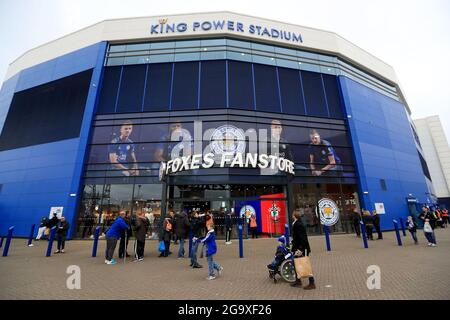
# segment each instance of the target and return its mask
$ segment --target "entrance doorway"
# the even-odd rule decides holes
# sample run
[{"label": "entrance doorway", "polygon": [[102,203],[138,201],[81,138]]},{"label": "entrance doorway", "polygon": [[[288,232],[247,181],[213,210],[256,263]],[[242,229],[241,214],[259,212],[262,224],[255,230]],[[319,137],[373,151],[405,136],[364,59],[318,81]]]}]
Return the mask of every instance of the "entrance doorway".
[{"label": "entrance doorway", "polygon": [[[191,214],[194,210],[211,214],[213,217],[217,239],[225,239],[226,228],[231,224],[231,238],[238,238],[238,226],[242,224],[244,238],[252,237],[274,237],[285,233],[285,224],[290,222],[287,215],[287,206],[286,189],[284,185],[228,185],[170,185],[168,191],[167,209],[187,214]],[[230,217],[226,217],[229,212]]]}]

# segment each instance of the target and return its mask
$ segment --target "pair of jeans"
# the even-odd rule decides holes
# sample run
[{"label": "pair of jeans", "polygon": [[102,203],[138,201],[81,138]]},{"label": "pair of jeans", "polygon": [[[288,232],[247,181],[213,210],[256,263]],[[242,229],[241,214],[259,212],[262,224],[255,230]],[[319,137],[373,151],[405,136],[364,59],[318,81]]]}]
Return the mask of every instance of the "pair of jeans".
[{"label": "pair of jeans", "polygon": [[196,241],[192,244],[191,253],[191,257],[190,255],[191,260],[191,264],[194,266],[194,265],[198,265],[197,257],[197,253],[200,242]]},{"label": "pair of jeans", "polygon": [[64,250],[65,246],[65,244],[66,236],[64,235],[58,235],[56,236],[57,240],[57,250]]},{"label": "pair of jeans", "polygon": [[144,258],[142,257],[144,256],[145,240],[143,241],[136,240],[135,245],[135,258],[138,259]]},{"label": "pair of jeans", "polygon": [[220,264],[219,264],[213,260],[213,256],[215,255],[208,255],[207,258],[209,274],[209,276],[215,276],[215,274],[214,270],[215,270],[219,271],[221,267]]},{"label": "pair of jeans", "polygon": [[429,243],[431,243],[436,244],[436,240],[435,238],[434,231],[432,232],[424,232],[425,236],[427,239]]},{"label": "pair of jeans", "polygon": [[118,239],[111,237],[106,237],[107,246],[106,247],[105,259],[109,261],[111,261],[112,260],[115,249]]},{"label": "pair of jeans", "polygon": [[417,235],[416,231],[409,230],[409,232],[410,232],[413,239],[415,243],[418,243]]},{"label": "pair of jeans", "polygon": [[184,257],[185,251],[184,247],[185,243],[185,239],[181,237],[180,239],[179,237],[180,244],[179,246],[178,257]]}]

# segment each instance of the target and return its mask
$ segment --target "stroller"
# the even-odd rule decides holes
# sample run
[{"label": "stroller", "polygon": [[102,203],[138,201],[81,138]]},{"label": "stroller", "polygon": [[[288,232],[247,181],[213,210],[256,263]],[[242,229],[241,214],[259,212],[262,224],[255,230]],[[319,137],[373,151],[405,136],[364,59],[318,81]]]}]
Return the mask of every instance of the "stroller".
[{"label": "stroller", "polygon": [[[292,283],[296,281],[295,269],[294,262],[294,257],[290,250],[288,246],[279,246],[276,253],[275,258],[271,264],[267,265],[268,270],[269,274],[269,278],[274,281],[275,284],[278,281],[277,276],[278,275],[287,282]],[[282,240],[280,236],[279,241]]]}]

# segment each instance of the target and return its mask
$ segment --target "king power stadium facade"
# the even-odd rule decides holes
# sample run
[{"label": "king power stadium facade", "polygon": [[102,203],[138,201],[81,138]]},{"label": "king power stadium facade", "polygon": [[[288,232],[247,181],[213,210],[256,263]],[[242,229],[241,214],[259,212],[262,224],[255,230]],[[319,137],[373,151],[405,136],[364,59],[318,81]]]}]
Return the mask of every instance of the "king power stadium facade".
[{"label": "king power stadium facade", "polygon": [[392,67],[332,32],[227,12],[193,14],[109,20],[101,22],[26,52],[10,65],[0,93],[0,234],[5,235],[10,226],[15,226],[14,236],[27,236],[32,224],[55,212],[64,215],[71,224],[70,238],[86,238],[92,235],[94,226],[108,227],[121,210],[132,214],[145,213],[156,232],[167,211],[212,210],[219,235],[223,232],[224,212],[231,212],[235,222],[247,222],[251,214],[255,214],[259,233],[270,235],[282,233],[295,207],[300,209],[310,234],[322,233],[322,221],[332,220],[331,232],[352,232],[351,214],[354,209],[376,210],[380,213],[382,230],[393,229],[392,220],[418,213],[421,204],[435,202],[428,171],[407,105]]}]

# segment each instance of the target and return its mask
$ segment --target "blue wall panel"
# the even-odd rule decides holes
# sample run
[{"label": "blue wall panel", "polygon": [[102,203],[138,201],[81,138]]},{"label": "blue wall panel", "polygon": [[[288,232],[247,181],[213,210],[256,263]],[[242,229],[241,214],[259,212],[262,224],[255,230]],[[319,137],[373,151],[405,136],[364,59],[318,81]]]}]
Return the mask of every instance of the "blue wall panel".
[{"label": "blue wall panel", "polygon": [[0,235],[5,234],[9,226],[16,225],[14,236],[28,236],[30,228],[33,223],[38,224],[42,216],[48,216],[51,206],[64,206],[63,214],[72,225],[71,232],[75,229],[76,208],[78,204],[80,189],[80,181],[93,114],[95,106],[98,86],[100,81],[104,56],[106,49],[106,43],[102,42],[29,68],[9,79],[4,83],[0,92],[0,128],[2,127],[14,93],[74,74],[89,69],[94,69],[88,94],[79,138],[65,140],[0,152],[0,184],[3,184],[0,194]]},{"label": "blue wall panel", "polygon": [[[355,158],[358,170],[362,207],[371,210],[375,209],[375,203],[380,202],[385,204],[386,215],[381,215],[381,223],[382,229],[393,229],[392,220],[401,217],[406,218],[408,211],[406,199],[410,193],[421,202],[426,202],[426,195],[428,189],[417,152],[406,111],[402,104],[373,90],[340,75],[339,80],[346,113],[348,117],[349,128],[355,153]],[[386,180],[387,191],[381,188],[380,179]],[[361,193],[368,191],[366,195]]]}]

